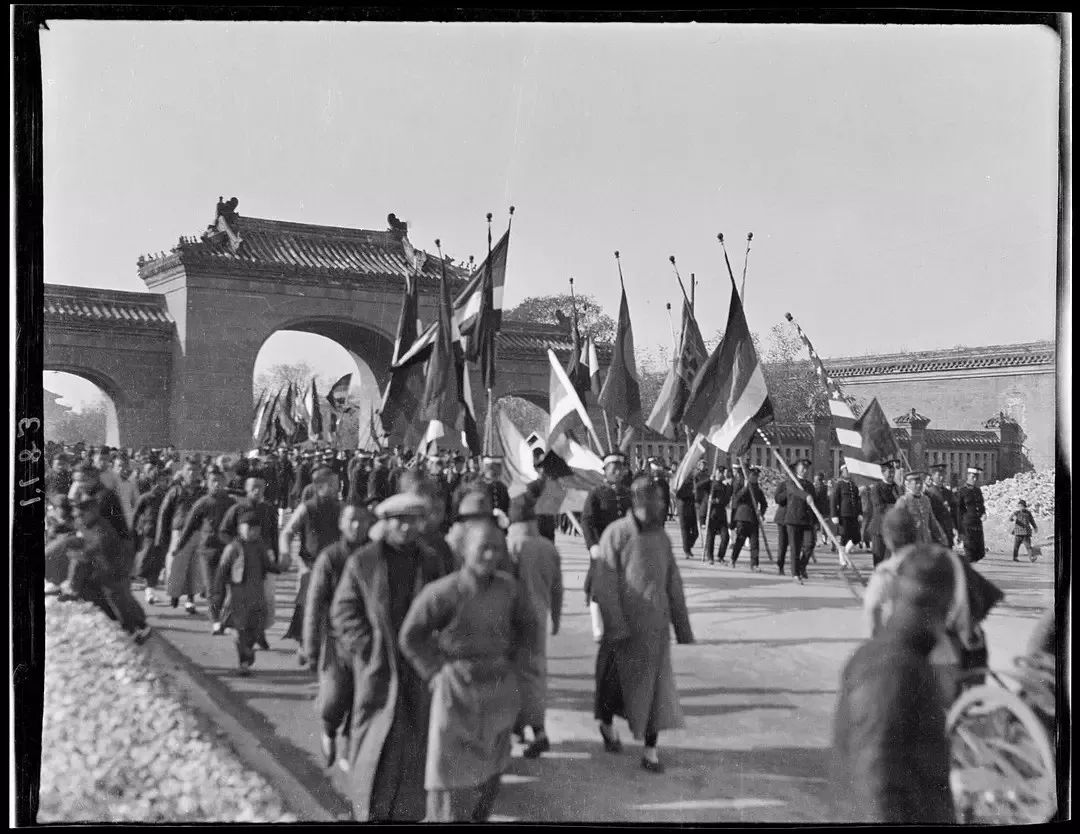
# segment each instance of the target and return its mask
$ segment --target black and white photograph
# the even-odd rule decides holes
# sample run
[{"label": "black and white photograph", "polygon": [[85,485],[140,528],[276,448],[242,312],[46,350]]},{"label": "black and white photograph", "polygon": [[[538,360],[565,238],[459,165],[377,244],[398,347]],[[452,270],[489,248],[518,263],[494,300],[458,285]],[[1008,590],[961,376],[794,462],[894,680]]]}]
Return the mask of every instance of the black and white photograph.
[{"label": "black and white photograph", "polygon": [[595,12],[12,5],[11,396],[11,826],[383,823],[1030,825],[1071,819],[1071,13],[1010,11]]}]

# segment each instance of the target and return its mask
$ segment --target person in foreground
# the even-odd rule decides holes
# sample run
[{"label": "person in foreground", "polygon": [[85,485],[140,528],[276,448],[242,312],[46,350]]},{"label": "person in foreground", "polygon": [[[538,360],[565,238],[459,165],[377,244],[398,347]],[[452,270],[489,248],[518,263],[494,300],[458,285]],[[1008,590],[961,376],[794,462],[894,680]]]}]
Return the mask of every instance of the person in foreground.
[{"label": "person in foreground", "polygon": [[463,568],[425,587],[416,598],[402,625],[398,646],[432,692],[424,785],[427,791],[427,822],[483,822],[489,817],[503,773],[511,759],[511,733],[521,707],[516,659],[536,645],[537,620],[527,595],[514,577],[495,568],[505,553],[505,537],[493,521],[468,527],[461,540]]},{"label": "person in foreground", "polygon": [[649,478],[641,475],[631,485],[632,511],[606,528],[600,542],[592,590],[602,614],[603,630],[597,657],[595,713],[606,750],[617,753],[622,747],[611,725],[614,714],[624,716],[635,739],[645,739],[641,767],[650,772],[664,772],[657,753],[658,732],[684,726],[670,657],[670,629],[673,625],[678,644],[694,643],[680,573],[664,528],[665,510],[661,492]]},{"label": "person in foreground", "polygon": [[956,818],[950,786],[950,750],[945,727],[945,707],[929,655],[944,631],[955,588],[952,564],[935,552],[932,545],[917,544],[897,568],[895,580],[890,586],[881,629],[855,652],[844,668],[834,720],[831,785],[836,822],[903,824],[955,824]]},{"label": "person in foreground", "polygon": [[420,821],[425,811],[424,766],[431,695],[398,648],[398,636],[410,606],[425,584],[444,576],[443,566],[435,555],[418,544],[422,521],[431,508],[420,495],[396,494],[379,503],[375,511],[382,529],[380,537],[349,555],[331,603],[329,626],[337,657],[351,664],[353,675],[352,715],[348,729],[348,761],[355,821]]}]

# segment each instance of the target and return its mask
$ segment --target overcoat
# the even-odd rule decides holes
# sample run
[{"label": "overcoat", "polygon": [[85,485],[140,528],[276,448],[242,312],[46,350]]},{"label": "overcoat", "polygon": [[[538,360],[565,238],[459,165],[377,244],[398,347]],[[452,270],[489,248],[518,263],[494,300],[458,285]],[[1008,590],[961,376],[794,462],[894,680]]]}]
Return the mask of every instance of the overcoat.
[{"label": "overcoat", "polygon": [[631,512],[605,529],[600,542],[600,556],[596,563],[593,592],[602,614],[604,626],[602,652],[606,644],[613,648],[623,703],[623,714],[635,738],[642,738],[647,728],[656,732],[684,726],[670,655],[670,629],[674,625],[676,640],[681,644],[693,642],[681,577],[667,534],[663,529],[643,530]]},{"label": "overcoat", "polygon": [[[331,604],[329,625],[339,655],[350,659],[354,672],[354,693],[348,754],[354,818],[361,822],[371,819],[378,768],[397,708],[400,678],[398,641],[390,619],[390,589],[383,541],[374,541],[355,552],[349,557]],[[420,565],[414,589],[414,599],[424,585],[440,577],[442,568],[430,551],[414,548]],[[416,726],[422,728],[421,736],[412,742],[426,750],[430,696],[426,691],[419,694],[418,714],[413,716]],[[415,806],[414,819],[421,820],[427,808],[423,783],[402,786]]]},{"label": "overcoat", "polygon": [[549,615],[555,628],[560,624],[563,596],[563,583],[560,554],[552,542],[538,533],[532,533],[527,523],[515,523],[510,526],[507,537],[507,545],[510,561],[536,618],[536,641],[529,649],[521,649],[518,664],[522,703],[520,724],[539,727],[543,724],[546,707],[547,677],[547,626]]}]

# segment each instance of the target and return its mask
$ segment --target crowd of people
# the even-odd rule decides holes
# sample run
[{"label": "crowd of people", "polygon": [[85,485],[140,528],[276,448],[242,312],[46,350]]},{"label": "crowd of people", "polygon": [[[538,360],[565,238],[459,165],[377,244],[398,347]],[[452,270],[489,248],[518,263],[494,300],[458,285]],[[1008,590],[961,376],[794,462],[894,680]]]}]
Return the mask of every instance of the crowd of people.
[{"label": "crowd of people", "polygon": [[[544,450],[534,451],[539,478],[511,500],[498,458],[290,449],[264,450],[256,456],[183,457],[171,447],[162,450],[52,449],[47,477],[46,592],[92,601],[141,643],[151,633],[131,582],[142,582],[147,606],[163,602],[199,617],[201,601],[210,632],[235,639],[238,675],[250,675],[275,615],[275,577],[295,566],[301,578],[285,639],[297,641],[297,661],[317,676],[316,710],[325,765],[348,771],[355,820],[448,821],[487,820],[515,741],[529,759],[551,750],[545,727],[547,636],[559,633],[564,594],[556,515],[537,512],[547,478]],[[781,536],[777,564],[782,575],[790,547],[792,576],[803,582],[824,519],[842,547],[869,542],[876,567],[864,600],[870,640],[845,667],[835,725],[836,784],[842,787],[846,820],[951,823],[943,709],[986,663],[987,651],[980,624],[1003,594],[971,567],[984,555],[977,469],[954,497],[936,469],[927,488],[921,473],[907,472],[902,492],[888,463],[884,480],[868,489],[871,519],[845,468],[833,484],[805,478],[812,464],[804,459],[773,495]],[[623,750],[613,719],[620,715],[642,745],[640,767],[660,774],[659,733],[683,726],[669,643],[694,643],[677,560],[664,524],[677,513],[686,559],[701,535],[704,561],[734,564],[748,545],[751,570],[760,570],[759,545],[769,503],[757,469],[700,468],[673,496],[661,461],[633,473],[620,452],[604,456],[604,482],[589,493],[578,525],[590,557],[584,588],[597,646],[594,713],[603,750]],[[1019,512],[1012,520],[1019,530],[1034,522]]]}]

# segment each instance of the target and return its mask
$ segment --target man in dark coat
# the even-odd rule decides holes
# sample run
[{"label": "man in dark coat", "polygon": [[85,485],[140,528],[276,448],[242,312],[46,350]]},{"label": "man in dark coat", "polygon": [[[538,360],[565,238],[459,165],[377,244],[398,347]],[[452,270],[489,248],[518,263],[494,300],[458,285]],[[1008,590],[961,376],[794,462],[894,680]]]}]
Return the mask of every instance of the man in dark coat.
[{"label": "man in dark coat", "polygon": [[599,556],[599,543],[604,530],[613,522],[623,517],[631,509],[631,498],[629,489],[625,482],[626,458],[621,452],[615,452],[606,456],[603,460],[605,483],[592,489],[587,496],[581,517],[581,525],[585,543],[590,555],[590,563],[585,577],[584,588],[587,606],[591,600],[591,583],[595,561]]},{"label": "man in dark coat", "polygon": [[905,559],[898,569],[892,597],[892,613],[880,631],[854,653],[843,671],[834,722],[832,784],[836,823],[951,825],[957,823],[950,785],[950,748],[945,729],[945,709],[929,657],[939,634],[944,628],[954,589],[953,566],[933,553],[931,546],[916,545],[920,550]]},{"label": "man in dark coat", "polygon": [[806,569],[814,548],[814,529],[816,525],[816,518],[811,507],[813,503],[813,484],[804,477],[812,464],[808,459],[802,459],[795,462],[794,470],[798,483],[784,481],[778,486],[774,497],[779,505],[783,497],[784,511],[784,522],[791,547],[793,564],[792,571],[795,580],[801,584],[807,579]]},{"label": "man in dark coat", "polygon": [[841,465],[839,477],[832,487],[830,498],[830,515],[835,526],[841,546],[862,541],[859,520],[861,513],[861,503],[857,487],[851,479],[847,465]]},{"label": "man in dark coat", "polygon": [[343,505],[339,519],[340,538],[321,552],[313,565],[304,612],[303,635],[303,650],[312,671],[317,672],[319,685],[315,708],[322,722],[321,745],[326,767],[331,767],[336,759],[338,731],[343,728],[347,739],[349,727],[345,722],[352,707],[353,689],[352,662],[338,655],[336,641],[332,639],[329,620],[331,603],[349,556],[368,541],[368,532],[375,518],[365,505],[350,503]]},{"label": "man in dark coat", "polygon": [[759,485],[759,467],[751,467],[749,471],[749,481],[732,497],[732,523],[735,528],[735,540],[732,548],[731,565],[735,565],[744,543],[749,540],[751,571],[756,572],[760,571],[759,562],[759,539],[760,527],[759,520],[764,518],[767,508],[767,500]]},{"label": "man in dark coat", "polygon": [[875,567],[888,557],[888,549],[882,534],[882,523],[889,510],[898,499],[900,494],[899,489],[895,482],[895,461],[882,463],[883,481],[869,486],[869,492],[872,509],[872,514],[869,529],[872,539],[873,564]]},{"label": "man in dark coat", "polygon": [[956,526],[956,500],[951,489],[945,482],[946,464],[938,464],[930,467],[931,473],[931,481],[926,487],[925,492],[931,502],[932,512],[945,534],[947,547],[953,548],[955,539],[954,535]]},{"label": "man in dark coat", "polygon": [[959,539],[970,562],[975,563],[981,560],[986,554],[982,521],[986,514],[984,501],[978,481],[982,471],[979,467],[968,467],[967,472],[967,482],[956,492]]},{"label": "man in dark coat", "polygon": [[292,618],[283,639],[293,639],[299,643],[297,655],[300,665],[307,665],[308,660],[304,654],[302,645],[303,627],[303,610],[307,595],[311,568],[318,554],[339,538],[338,524],[342,505],[338,497],[338,478],[328,467],[321,467],[312,472],[312,483],[314,495],[298,505],[279,535],[279,551],[282,555],[290,553],[292,536],[298,533],[300,537],[300,581]]},{"label": "man in dark coat", "polygon": [[718,532],[720,536],[719,559],[720,564],[727,564],[726,553],[729,542],[729,534],[727,510],[732,494],[730,484],[726,481],[727,466],[717,465],[710,479],[701,481],[696,487],[696,496],[698,517],[705,535],[702,562],[712,565],[716,563],[715,548],[715,537]]},{"label": "man in dark coat", "polygon": [[[226,542],[219,537],[219,529],[227,511],[235,503],[235,499],[225,491],[226,476],[218,466],[210,466],[206,473],[206,494],[195,502],[185,522],[175,546],[178,551],[182,551],[190,540],[198,534],[196,553],[203,571],[203,583],[208,595],[217,574],[217,570]],[[212,601],[207,612],[211,623],[219,622],[220,612]]]},{"label": "man in dark coat", "polygon": [[426,811],[425,768],[431,695],[425,684],[399,650],[399,632],[411,605],[423,586],[445,575],[441,563],[416,545],[421,521],[428,508],[419,496],[400,494],[383,501],[375,510],[384,530],[380,539],[361,548],[348,558],[330,607],[330,632],[338,655],[353,664],[354,693],[349,735],[348,756],[354,820],[359,821],[420,821]]}]

